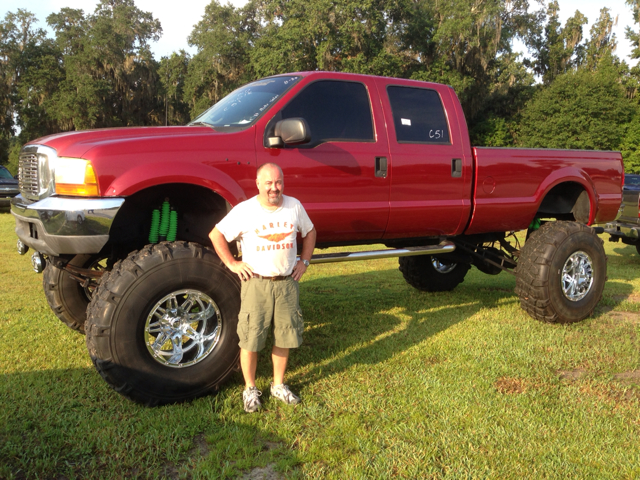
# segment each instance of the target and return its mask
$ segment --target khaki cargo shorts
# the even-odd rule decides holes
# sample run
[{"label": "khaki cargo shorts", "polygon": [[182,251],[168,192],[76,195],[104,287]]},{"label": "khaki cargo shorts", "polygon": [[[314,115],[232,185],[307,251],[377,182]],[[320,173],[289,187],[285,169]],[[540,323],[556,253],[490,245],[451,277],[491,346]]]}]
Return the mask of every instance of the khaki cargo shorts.
[{"label": "khaki cargo shorts", "polygon": [[238,322],[237,331],[240,340],[238,345],[245,350],[255,352],[263,349],[271,326],[273,325],[275,345],[281,348],[297,348],[302,344],[303,319],[299,304],[299,284],[291,276],[283,280],[274,281],[269,279],[255,278],[242,282],[241,295],[241,305]]}]

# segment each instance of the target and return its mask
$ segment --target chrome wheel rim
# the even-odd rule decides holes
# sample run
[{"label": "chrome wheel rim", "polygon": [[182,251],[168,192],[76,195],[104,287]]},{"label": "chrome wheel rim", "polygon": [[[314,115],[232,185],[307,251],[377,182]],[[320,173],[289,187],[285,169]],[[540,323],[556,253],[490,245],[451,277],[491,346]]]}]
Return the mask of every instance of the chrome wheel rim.
[{"label": "chrome wheel rim", "polygon": [[166,366],[174,368],[181,368],[194,365],[202,361],[209,356],[219,342],[222,326],[222,318],[219,308],[211,298],[198,290],[184,289],[167,295],[155,304],[148,315],[145,326],[145,340],[148,351],[156,361]]},{"label": "chrome wheel rim", "polygon": [[563,293],[568,300],[576,302],[583,299],[589,292],[592,286],[594,278],[593,267],[592,261],[588,254],[582,251],[577,251],[570,256],[566,261],[563,267],[561,280]]},{"label": "chrome wheel rim", "polygon": [[446,264],[441,262],[438,258],[432,256],[431,261],[432,265],[435,270],[439,273],[444,274],[449,273],[455,269],[457,264],[456,263],[452,263]]}]

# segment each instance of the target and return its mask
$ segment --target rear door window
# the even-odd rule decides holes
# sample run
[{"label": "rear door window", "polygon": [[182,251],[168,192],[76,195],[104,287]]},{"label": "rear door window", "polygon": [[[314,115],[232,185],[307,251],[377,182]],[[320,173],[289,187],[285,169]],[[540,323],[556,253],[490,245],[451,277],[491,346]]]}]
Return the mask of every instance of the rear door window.
[{"label": "rear door window", "polygon": [[400,143],[425,143],[450,144],[449,129],[444,109],[439,95],[435,90],[398,86],[388,86],[387,91],[392,110],[396,134],[396,140]]}]

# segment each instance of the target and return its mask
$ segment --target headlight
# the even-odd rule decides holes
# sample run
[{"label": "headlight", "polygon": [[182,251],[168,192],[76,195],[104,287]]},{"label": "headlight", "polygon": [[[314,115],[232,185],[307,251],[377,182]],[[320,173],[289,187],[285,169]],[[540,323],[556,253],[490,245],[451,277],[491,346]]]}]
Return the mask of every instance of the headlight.
[{"label": "headlight", "polygon": [[20,191],[23,196],[31,200],[40,200],[54,194],[76,196],[99,196],[100,194],[96,176],[90,161],[82,159],[58,157],[55,149],[42,145],[27,145],[20,150],[19,181]]},{"label": "headlight", "polygon": [[89,160],[62,157],[54,159],[51,166],[55,174],[55,193],[59,195],[86,196],[99,196],[99,190],[96,176],[91,163]]}]

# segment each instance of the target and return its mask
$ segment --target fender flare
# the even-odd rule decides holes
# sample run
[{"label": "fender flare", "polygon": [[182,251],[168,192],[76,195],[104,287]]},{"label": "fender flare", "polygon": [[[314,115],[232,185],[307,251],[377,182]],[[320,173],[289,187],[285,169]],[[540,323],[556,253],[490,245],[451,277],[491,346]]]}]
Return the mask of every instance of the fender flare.
[{"label": "fender flare", "polygon": [[117,178],[106,188],[105,196],[128,196],[150,187],[171,183],[178,183],[202,186],[218,194],[233,206],[248,198],[238,182],[227,174],[214,167],[203,165],[189,165],[186,172],[184,164],[179,164],[174,161],[163,161],[143,165],[133,168]]},{"label": "fender flare", "polygon": [[592,180],[588,174],[582,170],[573,166],[556,169],[542,181],[535,194],[537,201],[537,211],[545,198],[548,194],[555,186],[566,183],[575,183],[581,185],[588,194],[590,205],[589,220],[588,225],[592,225],[595,220],[598,207],[598,200],[596,188]]}]

